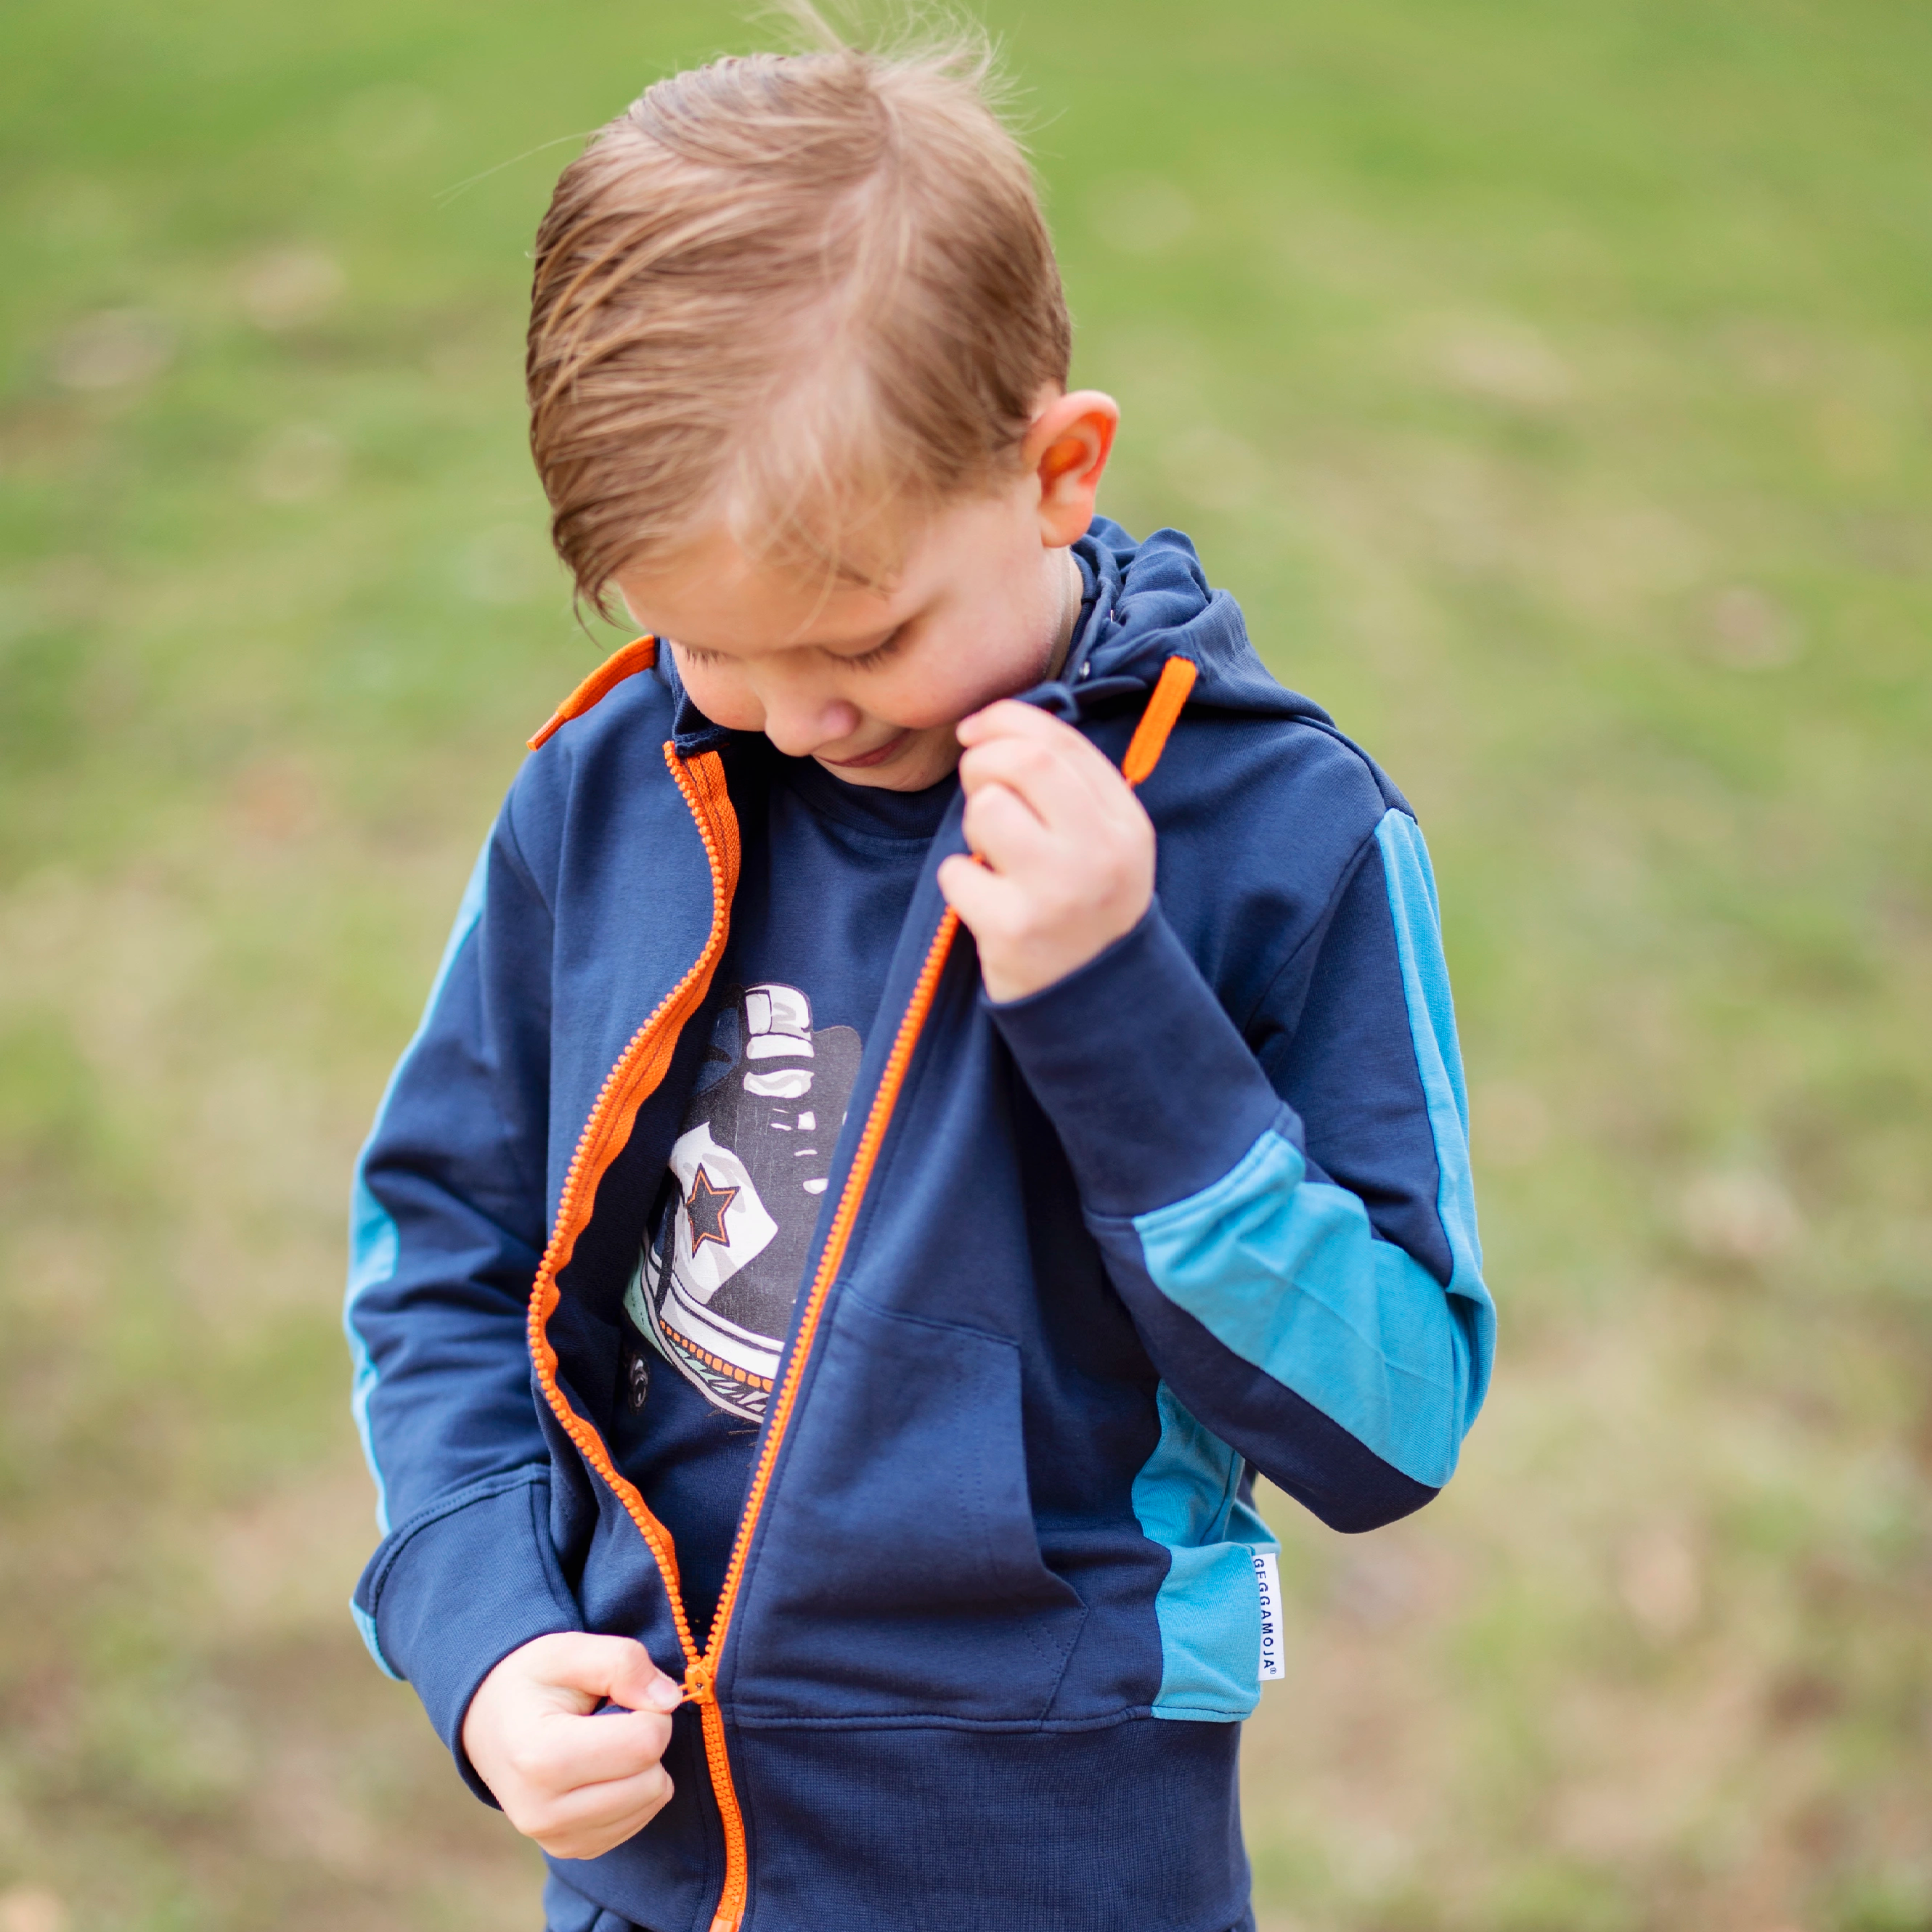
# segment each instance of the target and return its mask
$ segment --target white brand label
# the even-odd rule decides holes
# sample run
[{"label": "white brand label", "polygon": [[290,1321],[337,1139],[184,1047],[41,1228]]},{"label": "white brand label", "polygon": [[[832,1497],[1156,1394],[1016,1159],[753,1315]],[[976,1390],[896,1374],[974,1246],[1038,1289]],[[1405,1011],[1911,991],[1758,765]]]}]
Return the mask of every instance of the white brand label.
[{"label": "white brand label", "polygon": [[1263,1682],[1282,1678],[1285,1674],[1282,1651],[1281,1601],[1276,1556],[1272,1551],[1252,1550],[1251,1554],[1260,1599],[1261,1629],[1258,1677]]}]

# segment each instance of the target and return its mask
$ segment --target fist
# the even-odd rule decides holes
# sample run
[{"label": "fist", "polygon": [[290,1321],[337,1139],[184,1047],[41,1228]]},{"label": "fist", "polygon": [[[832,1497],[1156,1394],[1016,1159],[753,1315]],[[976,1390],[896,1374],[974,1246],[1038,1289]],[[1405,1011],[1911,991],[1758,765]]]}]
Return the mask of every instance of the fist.
[{"label": "fist", "polygon": [[680,1686],[656,1669],[643,1646],[628,1639],[581,1634],[555,1634],[536,1639],[504,1658],[478,1688],[462,1726],[462,1742],[472,1765],[514,1826],[555,1857],[581,1859],[596,1856],[633,1837],[669,1801],[674,1786],[661,1762],[671,1732],[670,1713],[683,1699]]},{"label": "fist", "polygon": [[1156,840],[1150,821],[1117,769],[1073,728],[1033,706],[1004,700],[964,719],[957,729],[964,750],[958,770],[966,800],[963,827],[975,858],[956,854],[943,862],[937,878],[943,893],[976,939],[986,989],[995,1001],[1011,1001],[1046,988],[1085,964],[1138,923],[1153,898]]}]

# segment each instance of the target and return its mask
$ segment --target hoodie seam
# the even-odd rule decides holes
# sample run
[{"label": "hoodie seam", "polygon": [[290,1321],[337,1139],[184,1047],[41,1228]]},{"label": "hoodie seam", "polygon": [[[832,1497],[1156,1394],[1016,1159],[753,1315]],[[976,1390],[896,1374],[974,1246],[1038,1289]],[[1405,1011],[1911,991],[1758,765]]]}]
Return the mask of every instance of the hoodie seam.
[{"label": "hoodie seam", "polygon": [[[369,1581],[370,1615],[378,1611],[382,1594],[404,1551],[425,1529],[476,1505],[509,1493],[518,1487],[548,1486],[552,1472],[549,1466],[527,1465],[513,1472],[484,1479],[424,1507],[391,1534],[388,1548]],[[556,1608],[574,1614],[574,1606],[558,1600],[556,1580],[544,1565],[544,1586]]]},{"label": "hoodie seam", "polygon": [[554,929],[556,920],[556,910],[538,880],[524,853],[515,823],[516,796],[514,790],[502,816],[506,857],[544,911]]},{"label": "hoodie seam", "polygon": [[[545,1585],[554,1607],[575,1624],[581,1622],[581,1612],[564,1584],[538,1492],[538,1484],[530,1484],[528,1499],[532,1538],[544,1574]],[[547,1492],[549,1485],[542,1485]]]},{"label": "hoodie seam", "polygon": [[[506,863],[542,909],[552,935],[553,967],[544,987],[554,1009],[554,941],[556,914],[524,854],[514,823],[516,794],[513,790],[499,817],[502,855]],[[521,1136],[513,1134],[504,1136],[509,1158],[518,1174],[522,1199],[541,1201],[548,1196],[542,1172],[531,1166]],[[471,941],[480,940],[482,923],[470,935]],[[540,1234],[534,1246],[540,1256],[544,1238]],[[491,1085],[500,1084],[498,1073],[489,1076]]]},{"label": "hoodie seam", "polygon": [[731,1721],[740,1729],[754,1730],[860,1731],[921,1730],[971,1732],[998,1735],[1088,1732],[1106,1730],[1139,1720],[1154,1718],[1154,1707],[1149,1702],[1126,1706],[1090,1717],[1060,1718],[970,1718],[941,1712],[912,1712],[843,1716],[790,1715],[750,1710],[734,1702]]},{"label": "hoodie seam", "polygon": [[1305,933],[1288,952],[1262,988],[1239,1028],[1245,1042],[1258,1016],[1267,1007],[1279,983],[1308,950],[1327,933],[1340,898],[1354,881],[1371,848],[1376,846],[1376,827],[1372,825],[1337,872],[1336,880],[1321,910]]}]

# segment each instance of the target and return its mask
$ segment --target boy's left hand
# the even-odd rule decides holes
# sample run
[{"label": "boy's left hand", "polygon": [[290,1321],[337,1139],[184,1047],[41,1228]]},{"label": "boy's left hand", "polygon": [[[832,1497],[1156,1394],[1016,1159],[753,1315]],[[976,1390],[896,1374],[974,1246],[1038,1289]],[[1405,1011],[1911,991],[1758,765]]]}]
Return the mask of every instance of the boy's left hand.
[{"label": "boy's left hand", "polygon": [[996,703],[960,723],[964,834],[980,861],[958,854],[944,860],[937,874],[940,890],[976,938],[987,993],[996,1001],[1012,1001],[1047,987],[1085,964],[1138,924],[1154,896],[1155,842],[1152,824],[1117,769],[1078,731],[1036,708],[1010,700]]}]

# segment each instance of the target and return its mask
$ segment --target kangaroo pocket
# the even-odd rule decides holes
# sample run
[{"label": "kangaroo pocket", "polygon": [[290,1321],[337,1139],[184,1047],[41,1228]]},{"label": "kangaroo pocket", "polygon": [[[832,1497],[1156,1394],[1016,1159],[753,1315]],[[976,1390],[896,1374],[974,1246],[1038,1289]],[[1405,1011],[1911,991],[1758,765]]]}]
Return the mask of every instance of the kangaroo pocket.
[{"label": "kangaroo pocket", "polygon": [[838,1298],[766,1514],[732,1643],[726,1694],[740,1719],[935,1716],[994,1722],[1035,1722],[1046,1713],[1086,1613],[1078,1594],[1042,1562],[1030,1503],[1022,1433],[1019,1348],[1008,1338],[879,1308],[847,1287]]}]

